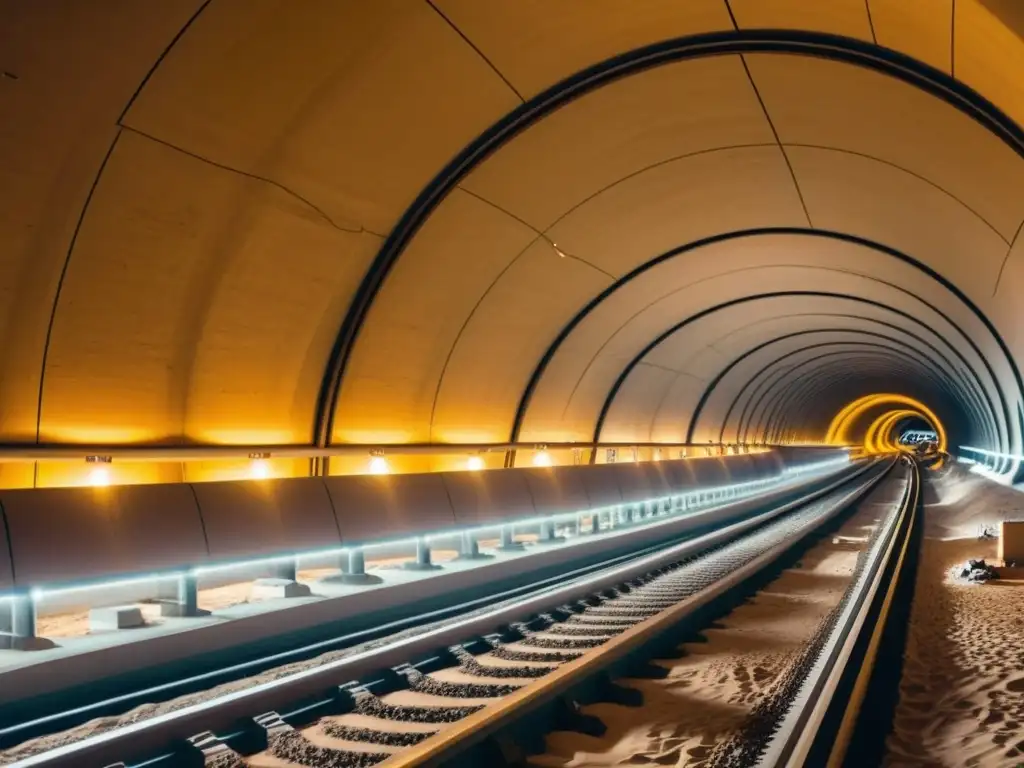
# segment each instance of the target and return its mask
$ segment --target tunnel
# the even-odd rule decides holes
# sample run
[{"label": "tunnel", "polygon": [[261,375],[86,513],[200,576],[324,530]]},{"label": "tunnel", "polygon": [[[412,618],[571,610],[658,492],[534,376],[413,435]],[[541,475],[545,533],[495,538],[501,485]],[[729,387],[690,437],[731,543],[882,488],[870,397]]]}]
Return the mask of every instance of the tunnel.
[{"label": "tunnel", "polygon": [[[189,481],[257,476],[343,475],[385,464],[394,472],[447,470],[466,455],[401,452],[402,446],[507,446],[469,458],[472,467],[524,466],[547,446],[580,444],[585,451],[551,451],[555,463],[605,461],[597,445],[768,445],[836,442],[829,426],[845,406],[871,395],[892,393],[911,417],[940,422],[948,452],[967,446],[989,452],[992,473],[1016,481],[1024,430],[1017,291],[1024,280],[1024,109],[1022,15],[1013,3],[994,0],[838,0],[811,8],[791,0],[646,0],[641,4],[454,0],[302,3],[175,0],[159,4],[75,4],[52,14],[38,2],[6,2],[0,58],[4,133],[4,364],[0,388],[0,484],[5,488]],[[845,440],[861,446],[870,424],[854,424]]]},{"label": "tunnel", "polygon": [[36,768],[83,766],[520,766],[552,749],[544,765],[597,766],[602,754],[660,764],[846,766],[926,764],[1015,765],[1024,757],[1019,595],[1024,582],[1024,332],[1024,1],[992,0],[0,0],[0,678],[0,763]]}]

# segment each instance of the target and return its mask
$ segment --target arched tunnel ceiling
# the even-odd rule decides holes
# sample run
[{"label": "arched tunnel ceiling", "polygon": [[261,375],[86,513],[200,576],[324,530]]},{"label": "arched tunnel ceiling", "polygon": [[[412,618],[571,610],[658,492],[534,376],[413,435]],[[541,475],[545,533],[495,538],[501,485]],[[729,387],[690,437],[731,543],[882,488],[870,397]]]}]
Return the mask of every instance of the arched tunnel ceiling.
[{"label": "arched tunnel ceiling", "polygon": [[991,0],[843,0],[809,5],[798,0],[562,0],[378,0],[251,0],[168,0],[159,4],[62,2],[59,12],[29,0],[5,0],[0,38],[0,143],[4,372],[0,380],[0,432],[7,443],[238,443],[523,441],[716,439],[740,428],[729,404],[770,357],[812,342],[797,335],[750,357],[704,392],[732,361],[777,337],[807,331],[876,347],[843,393],[893,380],[963,415],[964,432],[1004,450],[1020,447],[1022,330],[1014,315],[1024,276],[1024,79],[1024,49],[1015,5]]}]

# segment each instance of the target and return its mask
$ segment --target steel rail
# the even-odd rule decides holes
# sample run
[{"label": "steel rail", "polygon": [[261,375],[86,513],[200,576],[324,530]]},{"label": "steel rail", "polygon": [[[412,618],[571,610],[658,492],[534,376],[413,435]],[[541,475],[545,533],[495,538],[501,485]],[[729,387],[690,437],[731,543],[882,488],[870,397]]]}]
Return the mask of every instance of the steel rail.
[{"label": "steel rail", "polygon": [[[587,654],[558,668],[537,682],[505,697],[500,704],[490,706],[444,729],[437,734],[379,764],[379,768],[424,768],[444,765],[470,748],[530,714],[539,707],[561,697],[630,655],[657,637],[718,599],[775,562],[796,544],[792,541],[783,541],[702,591],[622,633],[600,647],[600,652]],[[851,491],[807,533],[800,535],[801,540],[828,522],[872,489],[889,474],[885,471],[877,474]]]},{"label": "steel rail", "polygon": [[[183,742],[200,732],[230,732],[241,721],[269,711],[283,711],[295,702],[338,695],[338,685],[357,679],[363,679],[380,671],[496,631],[511,622],[594,594],[698,553],[738,539],[773,520],[850,485],[877,466],[877,462],[869,462],[824,487],[765,512],[594,575],[467,618],[455,620],[438,627],[277,679],[28,757],[11,764],[11,768],[79,768],[83,765],[105,765],[159,755],[176,742]],[[882,475],[871,479],[872,486]]]},{"label": "steel rail", "polygon": [[[822,768],[822,751],[828,755],[827,768],[837,768],[843,763],[857,717],[863,704],[882,632],[885,627],[898,575],[904,561],[919,499],[920,479],[916,464],[911,461],[911,470],[898,513],[890,518],[889,524],[868,555],[869,560],[853,589],[854,599],[848,601],[826,643],[783,719],[757,764],[761,768]],[[870,633],[871,643],[868,653],[857,667],[856,683],[848,701],[839,696],[843,681],[847,681],[858,660],[857,647],[863,645],[864,632]],[[837,711],[842,711],[842,724],[837,732],[826,724],[826,716]],[[876,597],[885,590],[881,613],[872,621],[873,608],[877,606]],[[886,575],[895,555],[898,559],[886,585]]]}]

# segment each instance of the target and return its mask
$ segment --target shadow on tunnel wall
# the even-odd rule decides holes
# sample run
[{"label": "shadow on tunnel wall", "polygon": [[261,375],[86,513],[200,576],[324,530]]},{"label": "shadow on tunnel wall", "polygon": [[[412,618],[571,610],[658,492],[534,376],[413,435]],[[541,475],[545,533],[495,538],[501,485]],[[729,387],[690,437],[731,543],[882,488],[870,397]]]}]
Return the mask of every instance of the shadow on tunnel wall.
[{"label": "shadow on tunnel wall", "polygon": [[1024,41],[1024,3],[1019,0],[980,0],[982,6],[984,7]]}]

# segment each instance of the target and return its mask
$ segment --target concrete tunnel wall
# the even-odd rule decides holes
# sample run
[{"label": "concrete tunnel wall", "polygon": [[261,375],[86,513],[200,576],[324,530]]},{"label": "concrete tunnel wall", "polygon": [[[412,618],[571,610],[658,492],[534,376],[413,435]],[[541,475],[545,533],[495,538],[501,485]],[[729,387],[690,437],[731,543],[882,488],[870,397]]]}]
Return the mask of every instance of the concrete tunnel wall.
[{"label": "concrete tunnel wall", "polygon": [[[0,441],[8,445],[205,445],[475,442],[798,440],[819,438],[843,403],[874,390],[901,391],[931,403],[957,441],[1017,454],[1022,450],[1021,337],[1015,317],[1024,270],[1020,232],[1024,217],[1024,54],[1019,15],[1005,2],[840,0],[814,8],[787,0],[521,3],[466,0],[284,3],[171,0],[157,7],[69,2],[56,14],[29,0],[11,0],[0,37],[4,122],[0,284],[7,292],[1,317]],[[114,464],[117,482],[179,482],[239,477],[247,462]],[[80,485],[88,468],[70,463],[0,463],[0,487]],[[398,471],[451,470],[455,458],[395,457]],[[275,475],[307,475],[308,461],[274,459]],[[362,471],[365,458],[338,458],[332,473]]]}]

